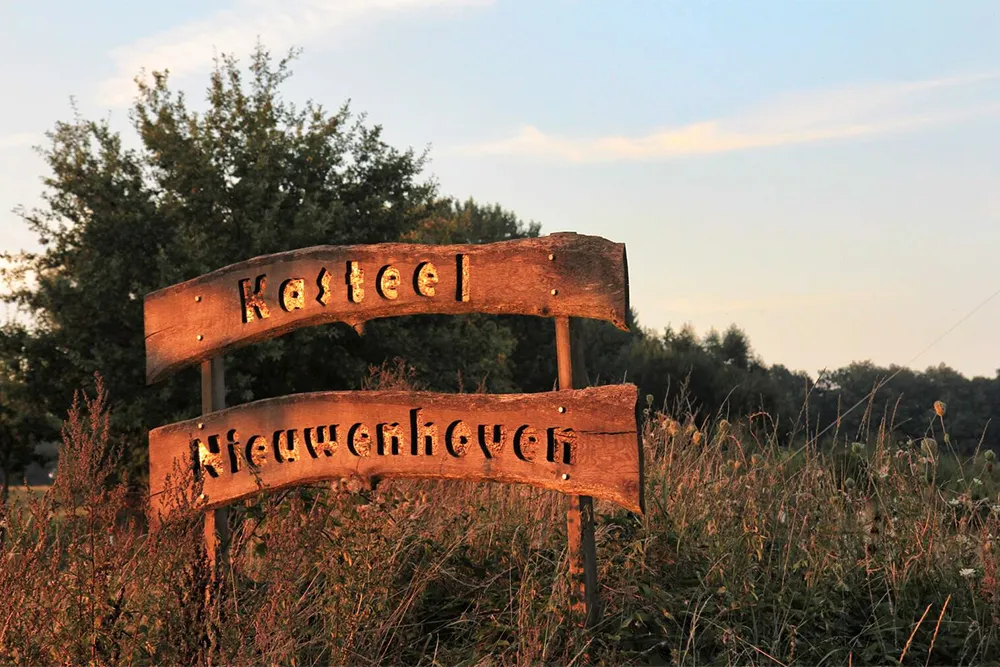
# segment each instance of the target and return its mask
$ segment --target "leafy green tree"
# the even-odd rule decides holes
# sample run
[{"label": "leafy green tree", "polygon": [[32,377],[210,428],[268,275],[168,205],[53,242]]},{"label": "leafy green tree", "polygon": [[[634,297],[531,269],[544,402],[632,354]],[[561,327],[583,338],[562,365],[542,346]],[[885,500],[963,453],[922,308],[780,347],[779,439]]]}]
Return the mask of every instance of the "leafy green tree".
[{"label": "leafy green tree", "polygon": [[[130,438],[132,464],[142,471],[147,429],[198,413],[198,372],[191,368],[149,388],[144,383],[143,297],[150,292],[253,256],[320,244],[368,243],[412,238],[429,216],[448,210],[450,217],[468,218],[465,233],[479,240],[522,233],[515,218],[497,209],[441,204],[433,183],[420,178],[425,156],[389,147],[381,138],[381,128],[352,117],[346,105],[332,114],[312,102],[296,108],[279,94],[294,54],[275,62],[261,46],[251,56],[248,76],[233,58],[223,57],[212,72],[204,112],[192,111],[183,95],[170,90],[167,73],[156,73],[150,85],[141,84],[130,117],[140,145],[131,149],[106,122],[81,119],[57,124],[43,153],[52,173],[45,179],[44,205],[20,214],[42,244],[41,252],[12,255],[5,277],[12,290],[8,299],[32,316],[30,391],[47,413],[64,414],[75,388],[91,385],[94,371],[101,371],[114,404],[114,429]],[[446,375],[460,367],[476,378],[492,377],[501,385],[512,382],[506,359],[511,349],[510,335],[492,324],[471,320],[431,325],[412,317],[409,322],[374,322],[363,337],[344,324],[312,327],[226,355],[229,404],[294,392],[358,387],[369,366],[402,355],[429,374],[432,388],[455,382]]]}]

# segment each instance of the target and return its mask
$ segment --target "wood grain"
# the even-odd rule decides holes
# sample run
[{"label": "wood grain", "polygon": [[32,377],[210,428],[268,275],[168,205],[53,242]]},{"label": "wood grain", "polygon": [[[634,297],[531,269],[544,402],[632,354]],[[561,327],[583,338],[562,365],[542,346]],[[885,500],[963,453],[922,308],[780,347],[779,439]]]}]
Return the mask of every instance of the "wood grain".
[{"label": "wood grain", "polygon": [[[644,512],[637,430],[637,388],[633,385],[610,386],[534,394],[496,395],[390,391],[309,393],[257,401],[150,431],[150,524],[218,507],[266,489],[274,490],[331,479],[356,477],[367,482],[393,477],[453,479],[527,484],[571,495],[586,495],[608,500],[634,512]],[[526,426],[534,429],[538,439],[533,446]]]},{"label": "wood grain", "polygon": [[254,258],[152,293],[145,297],[146,377],[150,384],[184,367],[250,343],[280,336],[297,328],[339,321],[356,327],[371,319],[414,314],[518,314],[548,317],[572,316],[606,320],[627,331],[628,291],[625,246],[596,236],[561,233],[544,237],[475,245],[380,244],[357,246],[320,246]]}]

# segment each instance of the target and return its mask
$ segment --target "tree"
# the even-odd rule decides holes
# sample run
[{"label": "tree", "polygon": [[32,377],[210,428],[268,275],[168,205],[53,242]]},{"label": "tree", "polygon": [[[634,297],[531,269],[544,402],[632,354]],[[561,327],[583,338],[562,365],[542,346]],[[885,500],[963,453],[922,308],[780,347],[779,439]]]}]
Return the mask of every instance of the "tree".
[{"label": "tree", "polygon": [[43,463],[41,457],[36,454],[36,445],[43,439],[54,439],[58,434],[58,421],[38,407],[38,402],[32,399],[26,379],[32,369],[26,354],[30,341],[25,329],[10,324],[0,329],[0,509],[7,507],[10,486],[17,474],[23,472],[31,462]]},{"label": "tree", "polygon": [[[438,199],[434,183],[421,179],[425,156],[392,148],[381,139],[381,127],[366,125],[364,116],[353,120],[347,105],[332,114],[310,101],[298,109],[279,95],[294,53],[276,62],[262,46],[251,56],[248,77],[232,57],[221,57],[212,73],[204,112],[191,110],[182,94],[171,92],[167,73],[155,73],[151,85],[140,84],[130,118],[141,145],[130,149],[106,122],[81,119],[55,125],[43,154],[52,173],[46,178],[42,208],[19,211],[42,245],[42,252],[11,255],[5,277],[12,290],[9,299],[32,317],[31,341],[26,346],[33,367],[27,388],[47,413],[65,414],[75,389],[92,385],[94,371],[101,371],[113,403],[113,429],[129,438],[132,465],[143,471],[147,429],[198,414],[197,369],[189,369],[151,387],[145,387],[142,300],[147,293],[253,256],[320,244],[350,244],[412,239],[433,215],[469,220],[463,232],[480,240],[532,232],[504,211],[467,204],[462,208]],[[432,389],[456,380],[444,376],[464,366],[477,378],[489,377],[501,385],[513,383],[506,359],[511,350],[510,334],[480,319],[428,324],[409,317],[407,322],[372,322],[363,337],[348,326],[335,324],[299,330],[287,336],[238,350],[227,356],[227,387],[229,404],[294,392],[358,388],[369,366],[402,355],[427,373]]]}]

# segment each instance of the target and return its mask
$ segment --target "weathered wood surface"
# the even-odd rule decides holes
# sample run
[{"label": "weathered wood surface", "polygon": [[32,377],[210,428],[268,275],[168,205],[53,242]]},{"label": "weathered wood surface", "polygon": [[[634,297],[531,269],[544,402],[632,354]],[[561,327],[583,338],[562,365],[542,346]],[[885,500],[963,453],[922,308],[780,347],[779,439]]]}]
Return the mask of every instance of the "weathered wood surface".
[{"label": "weathered wood surface", "polygon": [[548,317],[573,316],[605,320],[627,330],[628,290],[625,246],[596,236],[561,233],[544,237],[475,245],[380,244],[355,246],[320,246],[254,258],[152,293],[144,298],[147,380],[150,384],[184,367],[250,343],[280,336],[297,328],[331,322],[343,322],[356,327],[371,319],[416,314],[518,314]]},{"label": "weathered wood surface", "polygon": [[150,431],[150,520],[153,525],[191,511],[205,511],[257,493],[338,478],[357,477],[364,481],[397,477],[454,479],[528,484],[572,495],[587,495],[608,500],[636,512],[644,512],[637,430],[637,388],[633,385],[616,385],[536,394],[496,395],[390,391],[309,393],[257,401]]}]

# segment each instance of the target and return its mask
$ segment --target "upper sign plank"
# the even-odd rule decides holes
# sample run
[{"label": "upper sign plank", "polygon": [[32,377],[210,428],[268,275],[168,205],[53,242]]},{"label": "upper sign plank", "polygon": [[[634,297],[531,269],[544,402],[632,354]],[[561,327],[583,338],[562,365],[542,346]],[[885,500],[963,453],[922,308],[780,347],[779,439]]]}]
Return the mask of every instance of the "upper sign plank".
[{"label": "upper sign plank", "polygon": [[317,392],[256,401],[150,431],[150,521],[154,524],[195,511],[216,508],[268,489],[273,491],[318,481],[352,476],[374,480],[393,477],[455,479],[527,484],[568,494],[603,498],[635,512],[643,512],[642,454],[637,431],[637,388],[631,384],[532,394],[485,395],[395,391]]},{"label": "upper sign plank", "polygon": [[351,246],[320,246],[254,258],[146,295],[144,307],[147,373],[147,383],[152,383],[184,367],[250,343],[280,336],[297,328],[331,322],[343,322],[355,326],[372,319],[415,314],[454,314],[477,313],[583,317],[609,321],[625,331],[628,306],[627,264],[624,245],[598,237],[559,232],[545,237],[475,245],[382,244]]}]

